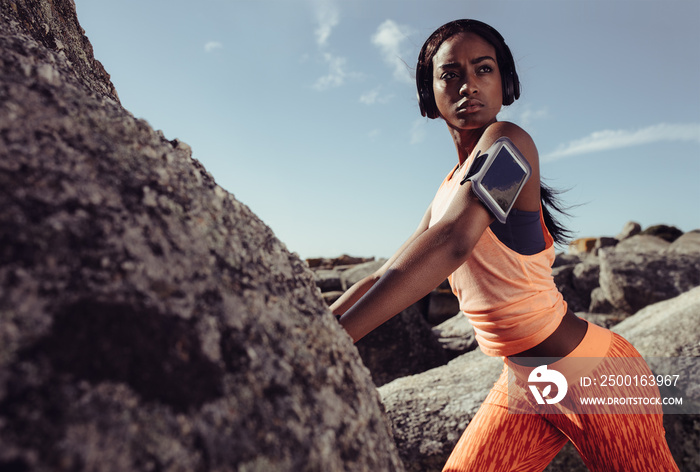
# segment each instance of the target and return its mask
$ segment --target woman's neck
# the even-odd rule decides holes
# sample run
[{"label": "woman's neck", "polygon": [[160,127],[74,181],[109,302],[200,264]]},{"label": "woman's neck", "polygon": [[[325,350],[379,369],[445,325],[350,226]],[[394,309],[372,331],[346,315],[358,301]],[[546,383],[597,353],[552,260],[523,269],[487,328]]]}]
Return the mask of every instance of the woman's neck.
[{"label": "woman's neck", "polygon": [[448,125],[448,128],[452,136],[457,152],[459,161],[459,165],[462,165],[469,157],[475,148],[479,140],[489,126],[497,120],[494,119],[493,121],[482,127],[477,129],[471,129],[467,130],[454,128]]}]

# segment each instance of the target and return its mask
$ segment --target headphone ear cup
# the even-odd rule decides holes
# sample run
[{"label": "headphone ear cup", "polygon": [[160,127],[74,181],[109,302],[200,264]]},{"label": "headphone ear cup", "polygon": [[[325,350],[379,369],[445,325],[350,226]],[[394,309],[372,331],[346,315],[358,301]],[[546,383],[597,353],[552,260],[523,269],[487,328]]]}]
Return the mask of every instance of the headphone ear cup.
[{"label": "headphone ear cup", "polygon": [[497,32],[502,48],[502,57],[503,63],[499,62],[499,67],[501,67],[501,72],[503,92],[503,105],[505,106],[510,105],[520,97],[520,85],[513,56],[511,51],[501,36]]},{"label": "headphone ear cup", "polygon": [[512,75],[509,74],[503,82],[502,93],[503,91],[503,105],[506,106],[511,105],[514,101],[514,85]]},{"label": "headphone ear cup", "polygon": [[520,97],[520,85],[517,73],[515,70],[515,66],[512,61],[509,67],[509,71],[505,74],[502,75],[503,101],[503,105],[506,106],[510,105]]},{"label": "headphone ear cup", "polygon": [[422,116],[425,116],[432,119],[437,118],[439,115],[435,101],[433,95],[424,82],[419,86],[418,95],[419,105]]},{"label": "headphone ear cup", "polygon": [[424,95],[423,100],[425,106],[426,116],[432,119],[437,118],[439,115],[433,94],[427,91],[424,91]]}]

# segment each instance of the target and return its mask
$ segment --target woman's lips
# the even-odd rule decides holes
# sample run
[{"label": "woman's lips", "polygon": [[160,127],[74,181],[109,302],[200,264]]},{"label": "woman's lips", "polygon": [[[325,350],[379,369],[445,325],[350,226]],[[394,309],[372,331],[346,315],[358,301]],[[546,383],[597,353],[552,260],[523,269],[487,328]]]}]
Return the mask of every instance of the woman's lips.
[{"label": "woman's lips", "polygon": [[477,100],[472,99],[461,103],[457,108],[457,111],[463,111],[468,113],[472,113],[478,111],[485,106],[483,103]]}]

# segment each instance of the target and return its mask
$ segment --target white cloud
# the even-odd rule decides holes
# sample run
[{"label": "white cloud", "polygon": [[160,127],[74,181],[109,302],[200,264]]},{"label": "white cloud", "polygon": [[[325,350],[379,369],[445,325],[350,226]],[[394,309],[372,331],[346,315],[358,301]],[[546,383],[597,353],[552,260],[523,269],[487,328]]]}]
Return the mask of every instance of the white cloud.
[{"label": "white cloud", "polygon": [[532,125],[534,121],[549,117],[548,110],[544,108],[538,109],[534,109],[530,107],[526,107],[520,114],[519,121],[524,128],[528,128]]},{"label": "white cloud", "polygon": [[424,141],[427,135],[427,119],[421,118],[414,121],[410,131],[410,138],[409,143],[412,145],[418,144]]},{"label": "white cloud", "polygon": [[374,104],[376,102],[379,95],[379,88],[376,88],[372,90],[368,92],[367,92],[360,97],[360,102],[365,104],[370,105]]},{"label": "white cloud", "polygon": [[381,104],[389,102],[393,96],[392,94],[382,94],[382,87],[378,86],[360,96],[360,102],[367,105]]},{"label": "white cloud", "polygon": [[368,138],[369,136],[370,140],[375,141],[381,134],[381,130],[377,128],[375,128],[368,133]]},{"label": "white cloud", "polygon": [[400,25],[392,20],[385,20],[378,28],[376,32],[371,39],[373,44],[379,48],[384,60],[393,70],[394,79],[404,82],[413,83],[414,81],[405,62],[401,58],[406,55],[406,46],[409,34],[412,32],[408,26]]},{"label": "white cloud", "polygon": [[223,48],[223,44],[217,41],[208,41],[204,46],[204,51],[208,53],[214,51],[214,50]]},{"label": "white cloud", "polygon": [[321,91],[337,87],[343,85],[347,77],[354,75],[347,72],[347,62],[346,58],[330,52],[328,47],[329,39],[333,30],[340,23],[340,10],[337,0],[313,0],[313,4],[317,26],[314,32],[318,49],[323,61],[328,67],[328,73],[318,78],[313,85],[314,89]]},{"label": "white cloud", "polygon": [[315,31],[316,41],[319,47],[324,47],[327,43],[333,29],[339,24],[340,18],[340,13],[339,8],[335,0],[317,0],[314,2],[315,6],[316,20],[318,25]]},{"label": "white cloud", "polygon": [[327,75],[318,78],[313,87],[318,90],[326,90],[330,88],[338,87],[342,85],[347,75],[346,70],[346,58],[335,56],[329,53],[324,53],[323,55],[324,61],[328,63],[329,71]]},{"label": "white cloud", "polygon": [[543,156],[541,161],[552,161],[573,156],[629,147],[663,141],[686,141],[700,143],[700,123],[674,124],[663,123],[636,130],[606,130],[595,132],[582,139],[575,140],[560,146],[554,151]]},{"label": "white cloud", "polygon": [[550,112],[545,108],[536,109],[528,105],[517,103],[503,108],[498,117],[502,121],[511,121],[518,124],[527,130],[531,130],[535,122],[548,117]]}]

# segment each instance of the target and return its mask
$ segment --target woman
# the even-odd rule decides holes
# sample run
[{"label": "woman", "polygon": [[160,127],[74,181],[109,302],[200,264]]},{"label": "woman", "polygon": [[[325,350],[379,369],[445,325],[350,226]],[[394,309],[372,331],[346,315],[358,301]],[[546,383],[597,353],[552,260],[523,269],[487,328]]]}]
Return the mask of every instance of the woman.
[{"label": "woman", "polygon": [[[471,323],[483,353],[505,358],[503,373],[455,447],[444,471],[543,470],[568,440],[572,441],[590,470],[678,470],[667,447],[659,409],[650,414],[578,414],[562,409],[537,410],[523,388],[508,391],[508,376],[521,376],[545,357],[562,360],[549,366],[559,368],[563,361],[578,358],[640,358],[636,350],[621,337],[576,317],[568,308],[551,277],[555,241],[562,240],[565,232],[552,217],[547,207],[553,202],[551,192],[540,184],[538,152],[530,136],[517,125],[496,120],[500,109],[519,97],[520,87],[511,52],[498,31],[476,20],[458,20],[442,26],[429,37],[420,53],[416,73],[420,108],[424,117],[444,119],[455,144],[459,163],[447,175],[414,234],[398,250],[379,271],[355,284],[331,308],[355,341],[430,292],[448,277],[463,310]],[[462,182],[472,161],[501,137],[509,138],[529,163],[532,171],[504,225],[499,223],[472,191],[472,182]],[[529,409],[529,414],[509,414],[509,402]]]}]

